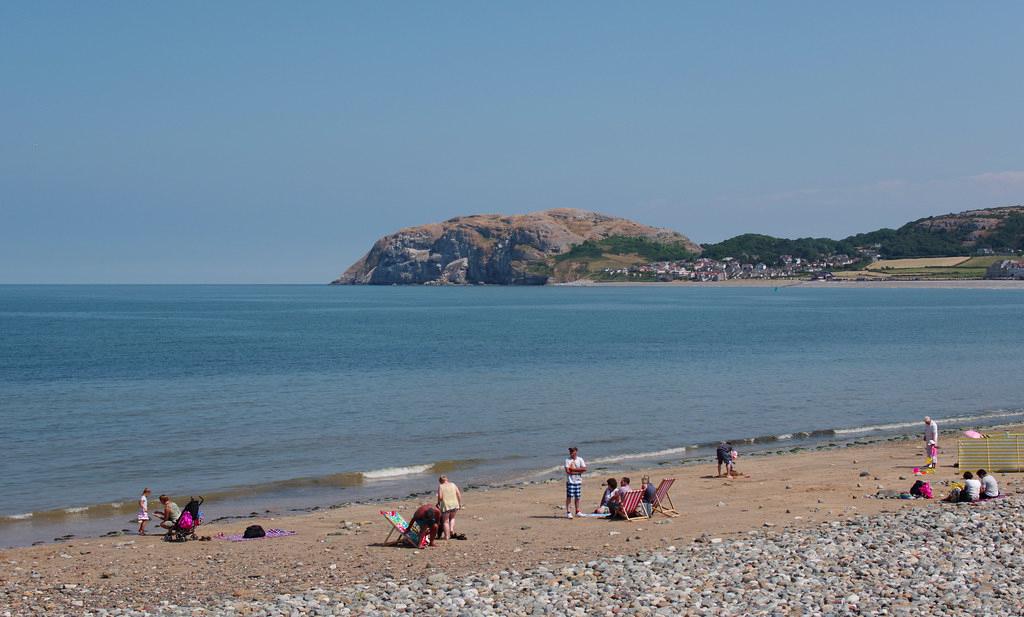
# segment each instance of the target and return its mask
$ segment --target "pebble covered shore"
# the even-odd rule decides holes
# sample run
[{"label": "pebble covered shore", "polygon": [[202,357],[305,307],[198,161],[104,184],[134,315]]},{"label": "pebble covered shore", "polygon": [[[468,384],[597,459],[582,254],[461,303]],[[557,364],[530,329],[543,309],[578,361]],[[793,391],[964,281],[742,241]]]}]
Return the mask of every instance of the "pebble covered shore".
[{"label": "pebble covered shore", "polygon": [[61,600],[59,608],[39,612],[42,602],[32,603],[30,590],[7,587],[0,594],[0,605],[16,609],[0,609],[2,617],[37,614],[148,616],[250,615],[255,616],[444,614],[457,615],[883,615],[1024,615],[1024,498],[1012,497],[976,505],[929,503],[928,507],[834,521],[817,526],[789,530],[766,526],[737,537],[722,539],[704,535],[685,546],[582,563],[542,565],[524,572],[506,571],[451,578],[438,571],[418,580],[385,579],[337,590],[323,589],[261,601],[225,601],[211,607],[164,605],[153,611],[107,610],[84,605],[88,595],[79,589],[46,589],[47,596]]}]

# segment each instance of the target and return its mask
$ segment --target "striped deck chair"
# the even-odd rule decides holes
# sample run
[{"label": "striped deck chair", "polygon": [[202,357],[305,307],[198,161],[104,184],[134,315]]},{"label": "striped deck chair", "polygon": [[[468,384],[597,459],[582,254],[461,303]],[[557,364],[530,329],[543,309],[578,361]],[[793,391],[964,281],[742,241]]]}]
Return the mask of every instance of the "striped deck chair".
[{"label": "striped deck chair", "polygon": [[[383,544],[393,544],[397,545],[401,544],[403,540],[415,548],[419,548],[421,543],[421,539],[418,532],[410,529],[410,525],[405,520],[397,511],[380,511],[380,514],[392,525]],[[397,533],[395,539],[392,543],[391,536]]]},{"label": "striped deck chair", "polygon": [[651,516],[653,517],[654,512],[659,512],[669,517],[676,517],[681,515],[675,508],[670,496],[669,491],[674,483],[675,479],[663,479],[660,483],[656,490],[654,498]]},{"label": "striped deck chair", "polygon": [[618,516],[628,521],[632,521],[638,518],[647,516],[641,509],[638,513],[638,508],[643,496],[643,489],[634,489],[625,493],[621,500],[622,508]]}]

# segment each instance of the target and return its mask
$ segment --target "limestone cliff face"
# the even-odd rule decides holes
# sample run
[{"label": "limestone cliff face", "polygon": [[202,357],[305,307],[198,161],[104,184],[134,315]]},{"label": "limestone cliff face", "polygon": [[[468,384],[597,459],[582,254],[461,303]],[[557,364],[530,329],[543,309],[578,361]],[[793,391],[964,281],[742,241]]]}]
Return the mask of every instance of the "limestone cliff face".
[{"label": "limestone cliff face", "polygon": [[624,219],[576,209],[554,209],[522,215],[477,215],[453,218],[445,222],[406,228],[378,240],[367,254],[346,270],[333,284],[454,284],[477,283],[512,285],[545,284],[548,280],[548,260],[586,240],[598,240],[611,236],[641,237],[664,243],[678,243],[694,253],[700,253],[700,247],[675,231],[643,225]]}]

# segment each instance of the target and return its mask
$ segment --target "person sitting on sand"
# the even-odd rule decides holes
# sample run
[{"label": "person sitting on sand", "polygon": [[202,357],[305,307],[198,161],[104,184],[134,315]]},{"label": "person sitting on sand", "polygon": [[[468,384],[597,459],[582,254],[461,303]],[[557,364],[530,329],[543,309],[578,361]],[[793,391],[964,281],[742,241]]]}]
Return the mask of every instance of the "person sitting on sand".
[{"label": "person sitting on sand", "polygon": [[983,468],[977,471],[977,477],[979,478],[982,485],[982,489],[980,495],[980,499],[990,499],[1000,496],[998,484],[994,477],[986,472]]},{"label": "person sitting on sand", "polygon": [[656,493],[656,488],[650,481],[649,475],[643,475],[641,482],[641,488],[644,492],[642,497],[641,506],[644,510],[644,514],[649,517],[651,516]]},{"label": "person sitting on sand", "polygon": [[913,474],[915,477],[915,482],[909,491],[910,495],[919,498],[932,499],[933,493],[929,483],[923,479],[924,474],[917,466],[913,470]]},{"label": "person sitting on sand", "polygon": [[963,472],[964,487],[961,491],[959,497],[959,502],[970,502],[979,501],[981,489],[982,484],[979,480],[975,479],[973,475],[970,471]]},{"label": "person sitting on sand", "polygon": [[609,512],[609,504],[618,487],[618,481],[614,478],[609,478],[606,483],[606,487],[600,503],[594,514],[604,514]]},{"label": "person sitting on sand", "polygon": [[422,504],[415,512],[409,524],[410,530],[415,526],[419,532],[421,540],[421,546],[433,546],[434,540],[438,534],[438,526],[441,520],[441,511],[435,504]]},{"label": "person sitting on sand", "polygon": [[458,486],[448,480],[447,476],[440,476],[437,497],[437,506],[440,508],[443,533],[442,537],[447,540],[451,538],[454,534],[454,519],[457,511],[463,507],[461,491]]},{"label": "person sitting on sand", "polygon": [[181,508],[166,495],[164,494],[159,496],[159,500],[164,509],[154,512],[157,517],[161,519],[159,526],[169,530],[173,528],[181,514]]},{"label": "person sitting on sand", "polygon": [[626,477],[623,477],[620,482],[610,501],[608,506],[610,511],[613,516],[622,516],[625,514],[632,514],[632,512],[628,513],[624,513],[623,508],[623,501],[626,494],[632,490],[630,486],[630,478]]}]

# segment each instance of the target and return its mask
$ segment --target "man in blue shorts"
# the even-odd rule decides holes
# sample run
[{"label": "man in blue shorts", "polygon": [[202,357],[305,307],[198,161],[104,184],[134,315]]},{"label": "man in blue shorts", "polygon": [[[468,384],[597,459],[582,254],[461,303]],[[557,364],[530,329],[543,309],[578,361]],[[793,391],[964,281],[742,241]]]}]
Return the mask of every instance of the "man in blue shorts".
[{"label": "man in blue shorts", "polygon": [[732,479],[733,460],[731,454],[733,448],[730,442],[721,441],[716,451],[716,455],[718,470],[717,476],[722,478],[722,466],[725,465],[726,469],[726,474],[728,478]]},{"label": "man in blue shorts", "polygon": [[582,482],[582,475],[587,470],[585,461],[578,454],[578,449],[575,447],[569,447],[569,458],[565,459],[564,470],[567,475],[566,484],[566,514],[567,518],[572,519],[574,510],[571,509],[572,501],[575,500],[575,511],[578,516],[581,512],[580,505]]}]

